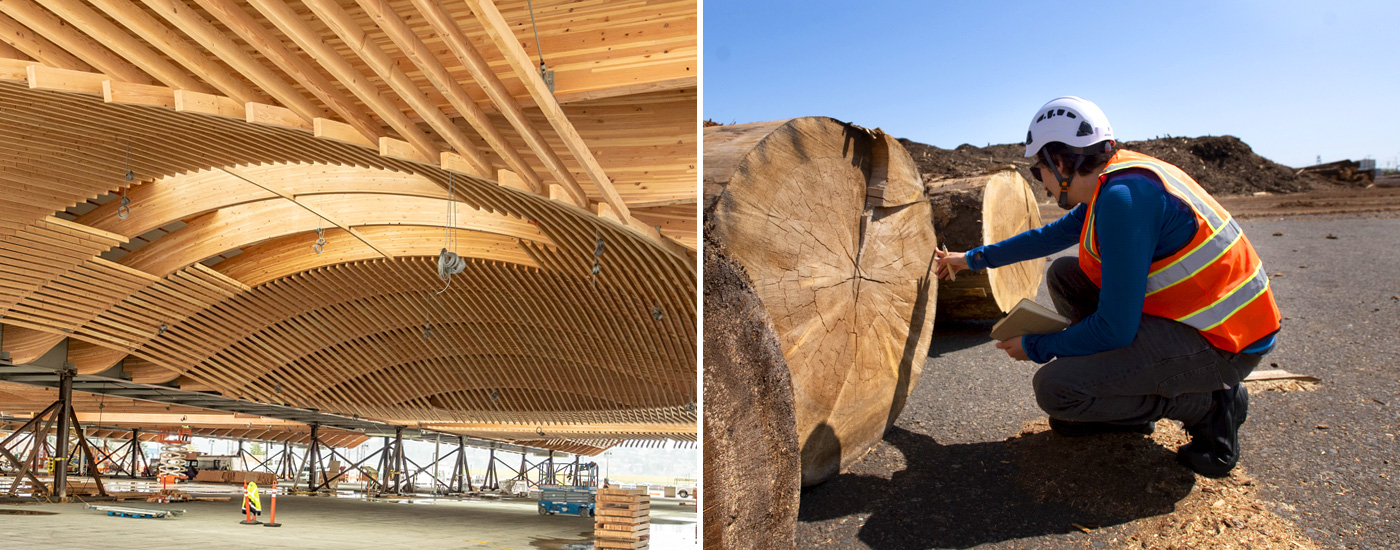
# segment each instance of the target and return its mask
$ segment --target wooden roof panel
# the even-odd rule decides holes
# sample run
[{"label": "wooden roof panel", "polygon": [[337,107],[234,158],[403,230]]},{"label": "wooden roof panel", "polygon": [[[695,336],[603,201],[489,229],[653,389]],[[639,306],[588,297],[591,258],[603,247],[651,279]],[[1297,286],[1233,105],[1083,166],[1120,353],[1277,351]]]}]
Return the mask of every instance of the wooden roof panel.
[{"label": "wooden roof panel", "polygon": [[[134,378],[402,423],[426,421],[552,425],[666,425],[668,429],[615,429],[619,433],[683,439],[694,430],[695,366],[696,1],[539,1],[532,22],[525,1],[309,0],[284,4],[250,0],[28,0],[5,4],[0,65],[0,138],[12,145],[0,154],[0,253],[14,269],[0,268],[0,306],[8,351],[30,360],[69,337],[69,357],[87,374],[121,366]],[[437,251],[446,245],[467,260],[451,287],[435,275]],[[535,30],[557,87],[541,93]],[[487,73],[479,80],[461,55],[479,56]],[[445,14],[451,25],[437,28],[431,14]],[[446,168],[455,171],[450,202]],[[421,335],[434,322],[437,335]]]}]

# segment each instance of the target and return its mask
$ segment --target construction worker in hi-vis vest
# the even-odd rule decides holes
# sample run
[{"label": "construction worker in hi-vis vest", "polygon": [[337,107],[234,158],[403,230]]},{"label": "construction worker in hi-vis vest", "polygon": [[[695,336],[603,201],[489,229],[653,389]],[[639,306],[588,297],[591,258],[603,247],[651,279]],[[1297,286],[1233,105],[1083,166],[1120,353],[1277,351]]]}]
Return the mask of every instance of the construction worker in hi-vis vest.
[{"label": "construction worker in hi-vis vest", "polygon": [[1183,170],[1158,159],[1119,148],[1105,114],[1094,103],[1072,96],[1055,99],[1035,112],[1027,132],[1025,156],[1034,160],[1029,172],[1068,214],[1042,227],[961,253],[936,252],[939,276],[947,279],[958,270],[996,267],[1050,255],[1077,245],[1078,257],[1060,257],[1048,266],[1046,282],[1057,310],[1074,322],[1066,329],[1052,334],[1029,334],[996,344],[1014,359],[1045,363],[1032,379],[1036,398],[1055,434],[1071,437],[1118,432],[1151,434],[1158,419],[1181,420],[1192,441],[1177,451],[1177,461],[1202,475],[1225,476],[1239,460],[1238,430],[1247,417],[1248,396],[1242,381],[1274,347],[1282,320],[1260,258],[1231,215]]},{"label": "construction worker in hi-vis vest", "polygon": [[[249,481],[246,486],[245,493],[245,500],[247,508],[251,508],[253,516],[260,516],[261,512],[261,507],[259,490],[258,486],[255,482]],[[246,507],[242,512],[247,513]]]}]

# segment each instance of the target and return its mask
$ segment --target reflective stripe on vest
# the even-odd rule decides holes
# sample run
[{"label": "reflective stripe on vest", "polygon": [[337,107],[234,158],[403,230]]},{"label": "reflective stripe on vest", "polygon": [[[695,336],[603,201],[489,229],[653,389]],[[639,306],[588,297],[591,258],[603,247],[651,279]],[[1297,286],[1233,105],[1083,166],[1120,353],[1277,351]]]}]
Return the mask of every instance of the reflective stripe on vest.
[{"label": "reflective stripe on vest", "polygon": [[1149,273],[1147,284],[1147,294],[1152,295],[1189,278],[1216,261],[1231,248],[1241,241],[1242,231],[1235,220],[1231,219],[1213,234],[1211,238],[1203,242],[1193,250],[1176,261]]},{"label": "reflective stripe on vest", "polygon": [[1246,280],[1217,301],[1179,320],[1183,323],[1203,331],[1214,328],[1268,290],[1269,282],[1261,264],[1253,277]]},{"label": "reflective stripe on vest", "polygon": [[1097,247],[1096,202],[1104,181],[1114,172],[1127,169],[1148,170],[1161,181],[1168,193],[1186,202],[1191,208],[1197,221],[1197,230],[1187,245],[1166,258],[1153,261],[1149,269],[1143,313],[1175,320],[1199,330],[1212,345],[1234,353],[1278,329],[1281,319],[1262,263],[1235,220],[1193,180],[1174,166],[1139,153],[1119,151],[1105,168],[1088,210],[1080,240],[1080,265],[1095,284],[1102,287],[1102,269]]}]

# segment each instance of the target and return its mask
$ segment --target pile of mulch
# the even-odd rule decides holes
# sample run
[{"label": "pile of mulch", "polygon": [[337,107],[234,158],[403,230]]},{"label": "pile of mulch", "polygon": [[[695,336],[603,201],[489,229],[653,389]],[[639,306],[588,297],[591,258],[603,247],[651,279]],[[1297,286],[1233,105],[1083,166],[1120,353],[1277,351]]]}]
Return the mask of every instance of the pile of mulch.
[{"label": "pile of mulch", "polygon": [[[1208,136],[1196,138],[1172,137],[1122,143],[1123,148],[1152,156],[1180,167],[1212,194],[1227,195],[1250,194],[1261,192],[1284,193],[1335,188],[1336,184],[1315,174],[1303,173],[1255,154],[1247,144],[1233,136]],[[982,174],[999,166],[1014,165],[1028,181],[1030,177],[1028,169],[1032,162],[1024,156],[1024,144],[1002,144],[979,147],[967,144],[948,150],[900,138],[900,143],[910,152],[926,181],[952,177],[968,177]]]}]

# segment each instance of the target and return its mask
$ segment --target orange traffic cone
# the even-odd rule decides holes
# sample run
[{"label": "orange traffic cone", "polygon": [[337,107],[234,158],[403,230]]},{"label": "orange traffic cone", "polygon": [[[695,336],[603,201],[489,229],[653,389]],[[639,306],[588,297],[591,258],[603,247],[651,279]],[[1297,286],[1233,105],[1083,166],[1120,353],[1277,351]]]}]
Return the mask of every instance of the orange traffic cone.
[{"label": "orange traffic cone", "polygon": [[271,498],[270,521],[264,524],[265,527],[279,527],[282,525],[275,521],[277,494],[275,487],[271,492]]}]

